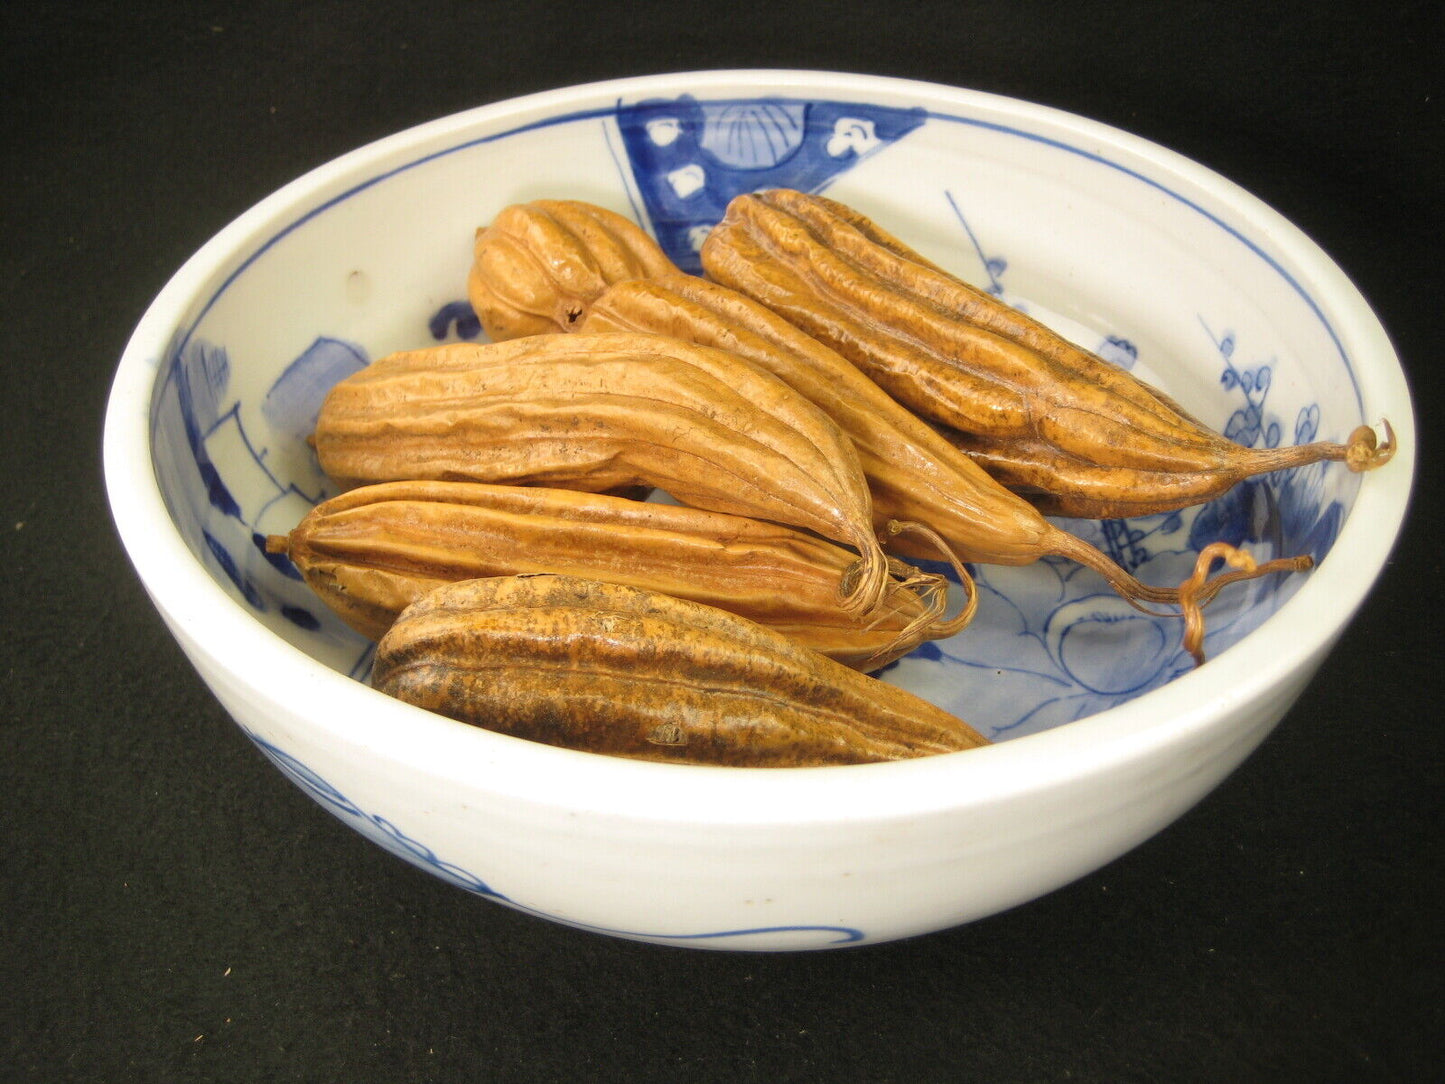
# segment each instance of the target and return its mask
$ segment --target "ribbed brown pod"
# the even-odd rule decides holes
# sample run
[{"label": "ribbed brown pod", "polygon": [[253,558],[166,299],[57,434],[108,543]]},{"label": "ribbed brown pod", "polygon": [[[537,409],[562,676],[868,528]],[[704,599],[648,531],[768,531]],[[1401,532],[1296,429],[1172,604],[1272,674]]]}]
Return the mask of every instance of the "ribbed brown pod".
[{"label": "ribbed brown pod", "polygon": [[322,469],[344,488],[381,481],[431,479],[538,485],[604,491],[631,485],[656,486],[687,505],[808,529],[859,552],[863,565],[845,605],[853,612],[874,613],[887,591],[888,565],[874,532],[871,499],[855,449],[829,417],[783,382],[735,355],[660,335],[618,334],[536,335],[498,343],[457,343],[384,357],[335,385],[322,404],[314,440]]},{"label": "ribbed brown pod", "polygon": [[380,639],[405,607],[442,584],[466,579],[545,572],[629,585],[715,606],[773,628],[799,643],[857,669],[876,670],[928,639],[953,635],[971,619],[973,599],[956,615],[946,618],[947,580],[897,563],[880,612],[864,620],[848,613],[840,603],[860,563],[856,554],[817,537],[772,523],[682,506],[543,487],[501,486],[470,482],[406,481],[361,486],[317,505],[289,534],[268,540],[270,551],[287,554],[316,594],[345,621],[368,638]]},{"label": "ribbed brown pod", "polygon": [[496,732],[576,750],[650,760],[741,767],[807,767],[895,760],[975,748],[988,743],[971,726],[918,697],[809,651],[774,631],[716,608],[633,587],[545,575],[475,579],[442,586],[408,607],[378,645],[372,679],[374,687],[405,702]]},{"label": "ribbed brown pod", "polygon": [[473,262],[467,285],[470,302],[488,336],[495,341],[548,332],[571,330],[589,302],[612,282],[667,273],[675,267],[648,236],[626,218],[591,203],[568,200],[540,200],[505,207],[492,222],[476,231]]},{"label": "ribbed brown pod", "polygon": [[[649,277],[611,281],[600,272],[586,280],[586,289],[558,280],[550,295],[542,278],[530,283],[537,311],[552,311],[552,329],[653,332],[726,349],[764,367],[825,410],[852,439],[872,493],[876,526],[886,532],[890,521],[920,522],[936,533],[950,553],[964,560],[1019,566],[1049,555],[1069,557],[1099,572],[1121,596],[1137,603],[1178,604],[1195,611],[1231,582],[1269,573],[1307,568],[1308,558],[1288,559],[1224,573],[1183,597],[1177,589],[1144,585],[1098,550],[1046,520],[1039,509],[1002,486],[935,429],[907,410],[847,360],[763,305],[723,285],[688,275],[671,263],[644,232],[624,220],[611,227],[630,253],[648,254]],[[609,265],[624,275],[633,269],[574,248],[585,243],[580,235],[535,231],[530,240],[541,248],[528,256],[527,267]],[[937,557],[939,545],[917,531],[892,543],[900,553]],[[485,282],[493,271],[473,267],[473,280]],[[516,210],[523,217],[539,215],[532,204]],[[572,218],[586,218],[585,204],[568,212]]]},{"label": "ribbed brown pod", "polygon": [[921,257],[856,211],[822,197],[777,189],[737,197],[704,245],[702,256],[707,275],[755,299],[846,357],[909,409],[949,430],[952,441],[1002,481],[1050,514],[1105,518],[1169,511],[1217,497],[1248,476],[1325,460],[1344,460],[1353,471],[1378,467],[1393,455],[1393,436],[1379,446],[1372,428],[1359,426],[1345,443],[1322,442],[1283,448],[1246,448],[1201,424],[1161,392]]}]

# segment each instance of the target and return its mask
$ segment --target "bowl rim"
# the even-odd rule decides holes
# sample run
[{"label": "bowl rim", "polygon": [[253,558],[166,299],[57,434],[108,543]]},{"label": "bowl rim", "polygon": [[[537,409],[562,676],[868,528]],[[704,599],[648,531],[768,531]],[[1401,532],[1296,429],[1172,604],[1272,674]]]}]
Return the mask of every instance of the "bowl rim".
[{"label": "bowl rim", "polygon": [[[1342,270],[1304,233],[1252,194],[1192,159],[1118,128],[1044,105],[977,90],[897,77],[817,70],[759,68],[663,73],[559,87],[467,109],[378,139],[317,166],[267,196],[221,229],[178,269],[149,305],[122,352],[106,407],[102,451],[104,479],[114,524],[146,591],[188,653],[266,702],[277,729],[268,742],[334,743],[405,765],[425,776],[533,804],[640,820],[700,824],[845,823],[975,808],[1087,780],[1158,753],[1203,742],[1223,721],[1314,673],[1381,573],[1403,525],[1414,474],[1415,424],[1405,375],[1383,326]],[[170,517],[156,478],[149,441],[152,385],[192,303],[233,261],[363,165],[426,155],[424,148],[469,131],[477,133],[526,118],[684,90],[691,93],[832,93],[903,99],[937,110],[990,115],[1001,123],[1050,130],[1119,153],[1223,202],[1304,275],[1350,351],[1368,412],[1387,413],[1402,445],[1390,467],[1366,478],[1330,552],[1278,611],[1204,667],[1111,709],[1054,728],[962,753],[892,763],[825,768],[713,768],[637,761],[554,748],[474,728],[395,701],[324,665],[267,628],[204,570]],[[1261,660],[1251,650],[1267,638],[1276,654]],[[246,677],[247,672],[269,675],[265,689]]]}]

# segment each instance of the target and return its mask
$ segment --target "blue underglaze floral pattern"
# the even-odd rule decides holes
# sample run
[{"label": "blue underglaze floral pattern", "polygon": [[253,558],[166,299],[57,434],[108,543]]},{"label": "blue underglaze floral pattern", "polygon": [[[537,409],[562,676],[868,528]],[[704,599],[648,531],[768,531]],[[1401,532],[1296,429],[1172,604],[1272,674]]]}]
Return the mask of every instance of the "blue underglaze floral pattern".
[{"label": "blue underglaze floral pattern", "polygon": [[429,847],[400,830],[386,818],[364,811],[337,788],[294,756],[248,729],[244,732],[263,754],[294,783],[323,807],[379,846],[470,892],[506,901],[505,897],[494,891],[478,877],[456,865],[443,860]]},{"label": "blue underglaze floral pattern", "polygon": [[[330,328],[317,328],[314,339],[255,400],[232,387],[231,346],[205,339],[200,320],[164,356],[151,414],[156,474],[176,522],[195,553],[254,611],[328,663],[362,680],[370,670],[371,647],[319,605],[286,559],[266,552],[266,535],[287,531],[330,490],[318,467],[279,468],[306,460],[304,446],[327,388],[371,361],[367,347]],[[1065,561],[1048,559],[1024,568],[975,567],[981,606],[975,625],[950,641],[925,645],[890,668],[890,676],[968,718],[992,737],[1005,739],[1070,722],[1157,687],[1189,668],[1174,619],[1136,612],[1111,592],[1097,575]],[[735,194],[776,184],[818,191],[859,163],[886,151],[931,120],[922,110],[785,99],[706,101],[682,98],[618,105],[611,115],[626,155],[615,157],[627,191],[639,193],[648,224],[676,263],[696,271],[701,242]],[[1345,510],[1326,481],[1330,466],[1319,464],[1249,481],[1199,510],[1130,520],[1064,523],[1146,582],[1175,584],[1187,576],[1200,549],[1215,539],[1248,546],[1260,557],[1306,552],[1323,559],[1339,529]],[[1323,425],[1318,405],[1306,405],[1288,420],[1271,409],[1275,360],[1251,357],[1223,313],[1198,313],[1198,327],[1219,357],[1219,385],[1234,404],[1221,429],[1240,444],[1273,446],[1316,439]],[[382,818],[365,812],[284,751],[252,735],[267,756],[317,800],[381,845],[474,893],[517,904]],[[1213,606],[1207,650],[1232,644],[1276,609],[1288,588],[1280,578],[1233,586]],[[984,288],[1007,299],[1008,262],[970,222],[963,202],[951,191],[943,193]],[[417,331],[419,341],[478,337],[479,321],[464,300],[440,305]],[[1123,328],[1099,336],[1096,352],[1128,369],[1142,359]],[[848,942],[864,937],[856,929],[809,927]],[[760,930],[696,934],[698,939],[760,934]]]},{"label": "blue underglaze floral pattern", "polygon": [[271,763],[315,801],[372,842],[441,879],[467,891],[494,900],[531,915],[565,923],[579,929],[656,942],[676,942],[681,943],[745,939],[752,943],[765,943],[770,939],[783,939],[794,944],[800,937],[828,945],[850,944],[867,940],[864,931],[851,927],[834,925],[803,925],[756,927],[694,933],[643,932],[593,926],[530,908],[494,890],[477,875],[440,857],[432,848],[403,831],[385,817],[365,811],[330,782],[293,755],[253,731],[243,728],[249,738]]}]

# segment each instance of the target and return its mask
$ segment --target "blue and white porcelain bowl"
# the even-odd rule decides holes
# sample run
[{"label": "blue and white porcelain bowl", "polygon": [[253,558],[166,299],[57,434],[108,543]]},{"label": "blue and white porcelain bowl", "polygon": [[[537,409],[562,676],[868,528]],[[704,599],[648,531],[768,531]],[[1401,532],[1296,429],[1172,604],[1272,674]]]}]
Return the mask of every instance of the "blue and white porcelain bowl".
[{"label": "blue and white porcelain bowl", "polygon": [[[1158,146],[1078,117],[996,96],[893,79],[791,71],[725,71],[632,79],[550,92],[476,109],[386,138],[313,171],[244,213],[181,268],[145,314],[119,364],[105,428],[106,476],[116,524],[143,583],[193,665],[260,750],[321,805],[387,849],[476,895],[573,926],[660,943],[731,949],[795,949],[882,941],[961,924],[1026,901],[1097,868],[1166,826],[1238,765],[1289,709],[1372,586],[1400,529],[1413,474],[1414,427],[1406,382],[1384,330],[1342,272],[1300,231],[1232,183]],[[989,748],[903,763],[819,769],[714,769],[636,762],[552,748],[474,729],[391,700],[366,686],[369,646],[330,615],[261,540],[290,528],[329,489],[305,440],[329,383],[387,352],[480,333],[464,293],[474,231],[507,204],[544,197],[588,199],[641,220],[685,268],[732,195],[772,185],[828,191],[943,264],[1153,381],[1242,444],[1333,439],[1388,418],[1402,449],[1384,469],[1358,476],[1333,463],[1256,479],[1200,510],[1123,522],[1068,524],[1148,582],[1177,584],[1202,546],[1221,537],[1263,557],[1312,553],[1313,572],[1231,587],[1209,610],[1208,664],[1196,671],[1180,648],[1178,622],[1130,610],[1094,575],[1063,561],[977,570],[982,599],[977,622],[955,639],[925,646],[883,675],[955,712],[998,741]]]}]

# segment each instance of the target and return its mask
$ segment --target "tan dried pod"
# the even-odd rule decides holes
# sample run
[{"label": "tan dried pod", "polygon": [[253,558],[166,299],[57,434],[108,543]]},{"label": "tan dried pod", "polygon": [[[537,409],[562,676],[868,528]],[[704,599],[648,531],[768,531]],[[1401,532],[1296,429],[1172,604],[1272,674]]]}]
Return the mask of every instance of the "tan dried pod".
[{"label": "tan dried pod", "polygon": [[[1178,601],[1177,591],[1142,584],[1101,552],[1046,520],[1036,508],[1000,485],[933,428],[906,409],[842,357],[759,304],[723,286],[680,272],[661,281],[630,280],[615,284],[591,303],[578,331],[652,331],[726,349],[769,370],[827,412],[853,441],[872,493],[876,526],[885,531],[889,521],[918,522],[934,530],[958,560],[1022,566],[1045,556],[1065,556],[1098,571],[1124,598],[1165,604]],[[900,536],[894,548],[918,557],[939,557],[939,547],[923,536]]]},{"label": "tan dried pod", "polygon": [[763,626],[720,609],[639,588],[562,576],[540,575],[474,579],[441,586],[407,608],[377,646],[372,686],[403,701],[488,730],[569,749],[648,760],[736,767],[811,767],[895,760],[973,749],[988,741],[968,724],[911,693],[834,662]]},{"label": "tan dried pod", "polygon": [[[1307,558],[1270,562],[1250,572],[1230,572],[1204,585],[1185,602],[1177,589],[1145,585],[1095,548],[1046,520],[1037,508],[1004,488],[933,428],[907,410],[844,358],[757,302],[727,287],[684,273],[636,226],[612,228],[652,268],[649,279],[622,279],[605,286],[606,275],[599,272],[584,292],[561,280],[532,282],[536,312],[552,312],[552,330],[653,332],[726,349],[762,366],[824,409],[852,440],[871,489],[876,525],[886,533],[890,521],[922,523],[943,539],[945,552],[960,560],[1011,565],[1027,564],[1045,556],[1065,556],[1097,571],[1121,596],[1135,603],[1206,605],[1221,588],[1242,578],[1309,567]],[[617,274],[630,274],[628,266],[576,248],[589,243],[581,232],[532,234],[531,266],[609,267]],[[913,532],[892,543],[897,551],[919,557],[937,557],[941,548],[923,532]],[[566,214],[572,220],[588,218],[587,204],[569,204]],[[496,269],[475,267],[473,280],[488,281]],[[580,304],[584,314],[579,320],[572,315]]]},{"label": "tan dried pod", "polygon": [[858,555],[818,537],[772,523],[682,506],[553,488],[438,481],[401,481],[363,486],[316,505],[288,535],[268,538],[268,551],[287,554],[320,599],[367,638],[380,639],[405,607],[444,583],[467,579],[546,572],[634,586],[718,607],[771,627],[801,644],[854,668],[875,671],[925,641],[954,635],[970,621],[976,600],[970,595],[961,611],[948,618],[948,580],[896,563],[885,600],[876,615],[865,619],[848,614],[839,603],[859,565]]},{"label": "tan dried pod", "polygon": [[1370,427],[1358,427],[1345,443],[1321,442],[1284,448],[1246,448],[1199,423],[1164,394],[995,298],[944,272],[858,213],[822,197],[779,189],[737,197],[703,247],[707,275],[752,297],[846,357],[909,409],[951,430],[952,440],[993,474],[1051,514],[1103,518],[1173,510],[1217,497],[1248,476],[1326,460],[1344,460],[1352,470],[1369,470],[1386,462],[1395,451],[1391,432],[1381,445]]},{"label": "tan dried pod", "polygon": [[1287,558],[1265,563],[1234,563],[1217,577],[1202,581],[1209,564],[1202,558],[1187,590],[1146,585],[1094,547],[1045,519],[1040,510],[990,477],[979,465],[831,350],[755,302],[719,285],[679,273],[663,282],[626,281],[615,284],[592,303],[578,330],[652,329],[708,345],[719,345],[764,367],[823,407],[853,439],[873,496],[875,518],[885,537],[895,534],[891,523],[920,523],[930,530],[898,534],[894,548],[916,556],[1020,566],[1047,556],[1064,556],[1098,572],[1118,594],[1132,603],[1178,604],[1185,619],[1184,646],[1199,659],[1203,633],[1202,609],[1228,584],[1265,575],[1309,568],[1309,558]]},{"label": "tan dried pod", "polygon": [[467,286],[469,300],[486,334],[494,341],[565,329],[580,318],[587,304],[612,282],[660,274],[675,268],[645,232],[624,217],[599,206],[579,201],[538,200],[506,207],[488,225],[476,231],[473,263]]},{"label": "tan dried pod", "polygon": [[871,499],[854,446],[825,413],[774,376],[731,353],[663,336],[617,333],[536,335],[497,343],[456,343],[384,357],[333,386],[321,407],[314,442],[322,469],[344,489],[373,482],[422,479],[483,481],[604,491],[631,485],[655,486],[686,505],[807,529],[857,551],[863,564],[844,606],[856,613],[874,613],[887,593],[888,563],[873,530]]}]

